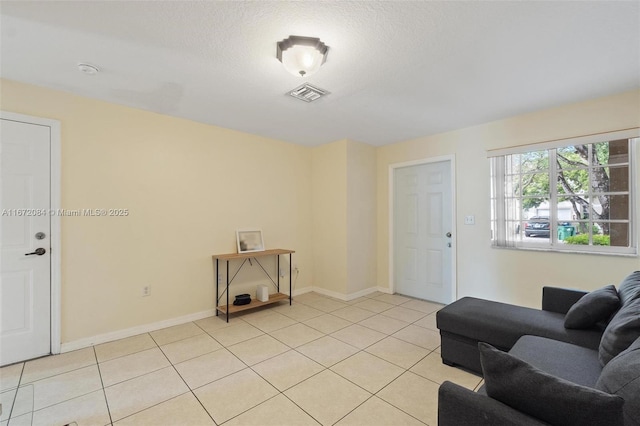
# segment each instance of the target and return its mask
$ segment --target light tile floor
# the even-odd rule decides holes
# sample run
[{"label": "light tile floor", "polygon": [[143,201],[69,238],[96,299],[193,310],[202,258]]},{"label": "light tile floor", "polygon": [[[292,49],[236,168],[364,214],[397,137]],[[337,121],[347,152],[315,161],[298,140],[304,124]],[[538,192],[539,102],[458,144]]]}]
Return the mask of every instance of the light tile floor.
[{"label": "light tile floor", "polygon": [[475,390],[481,382],[481,377],[442,364],[439,353],[440,338],[435,325],[435,314],[443,305],[377,292],[350,302],[339,301],[316,293],[306,293],[295,298],[292,307],[287,302],[231,316],[229,324],[221,317],[213,317],[75,351],[0,368],[0,401],[3,405],[0,426],[41,425],[223,425],[432,425],[437,425],[437,392],[439,384],[446,379]]}]

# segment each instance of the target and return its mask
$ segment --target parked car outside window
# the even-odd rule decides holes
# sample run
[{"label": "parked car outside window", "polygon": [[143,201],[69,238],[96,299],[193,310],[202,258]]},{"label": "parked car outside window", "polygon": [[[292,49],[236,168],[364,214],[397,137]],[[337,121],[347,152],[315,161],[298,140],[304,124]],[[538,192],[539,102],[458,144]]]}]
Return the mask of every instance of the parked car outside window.
[{"label": "parked car outside window", "polygon": [[534,236],[547,237],[547,239],[550,235],[549,217],[541,216],[533,216],[529,221],[525,223],[525,236],[528,237],[536,237]]}]

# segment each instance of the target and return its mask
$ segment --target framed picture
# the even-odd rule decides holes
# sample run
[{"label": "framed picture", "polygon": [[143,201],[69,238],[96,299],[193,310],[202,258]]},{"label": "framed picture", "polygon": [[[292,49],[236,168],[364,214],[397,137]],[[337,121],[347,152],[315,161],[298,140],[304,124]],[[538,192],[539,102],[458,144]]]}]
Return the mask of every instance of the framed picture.
[{"label": "framed picture", "polygon": [[265,250],[262,232],[260,229],[244,229],[236,231],[237,237],[237,245],[238,253],[256,252]]}]

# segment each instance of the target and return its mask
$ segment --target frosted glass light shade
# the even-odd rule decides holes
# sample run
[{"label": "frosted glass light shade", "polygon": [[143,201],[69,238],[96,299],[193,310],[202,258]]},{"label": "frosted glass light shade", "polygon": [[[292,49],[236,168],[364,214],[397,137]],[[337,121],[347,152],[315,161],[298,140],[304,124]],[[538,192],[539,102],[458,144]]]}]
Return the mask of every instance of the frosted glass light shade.
[{"label": "frosted glass light shade", "polygon": [[287,71],[296,76],[307,77],[316,73],[320,67],[326,60],[328,48],[319,38],[296,36],[292,36],[277,43],[277,58],[280,60]]}]

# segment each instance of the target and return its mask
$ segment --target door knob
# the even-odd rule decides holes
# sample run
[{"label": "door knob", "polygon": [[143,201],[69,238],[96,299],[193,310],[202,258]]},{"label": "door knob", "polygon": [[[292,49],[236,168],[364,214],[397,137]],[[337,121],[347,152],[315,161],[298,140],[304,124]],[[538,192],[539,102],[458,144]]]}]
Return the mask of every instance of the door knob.
[{"label": "door knob", "polygon": [[46,251],[44,248],[37,248],[34,252],[25,254],[25,256],[34,255],[42,256],[43,255],[47,252]]},{"label": "door knob", "polygon": [[446,237],[451,238],[452,234],[451,232],[447,232],[446,235]]}]

